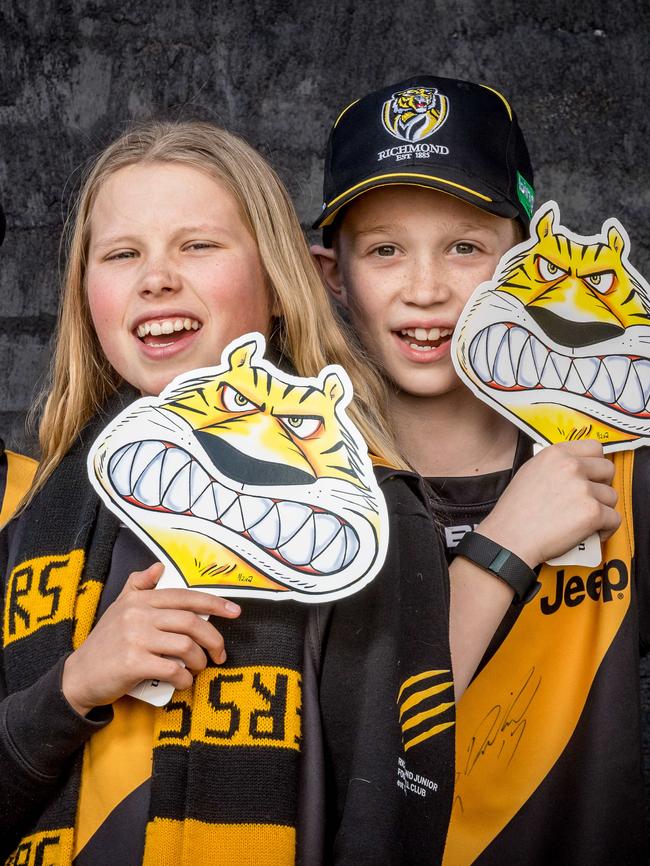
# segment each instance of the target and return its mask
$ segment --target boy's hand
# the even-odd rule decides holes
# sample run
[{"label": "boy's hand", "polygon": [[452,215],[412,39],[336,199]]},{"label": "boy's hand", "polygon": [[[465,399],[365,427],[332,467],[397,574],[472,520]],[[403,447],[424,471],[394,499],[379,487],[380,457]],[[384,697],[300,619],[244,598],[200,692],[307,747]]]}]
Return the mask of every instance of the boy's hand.
[{"label": "boy's hand", "polygon": [[477,527],[477,531],[514,552],[532,567],[564,553],[597,531],[603,541],[619,527],[620,517],[615,510],[617,495],[611,485],[614,475],[614,464],[604,457],[602,446],[592,439],[578,442],[559,443],[545,448],[523,465],[513,478],[489,516]]},{"label": "boy's hand", "polygon": [[154,590],[163,570],[162,563],[156,563],[144,571],[131,574],[118,598],[106,611],[83,644],[65,660],[61,690],[70,704],[82,716],[96,706],[109,704],[130,691],[143,680],[153,679],[171,683],[179,690],[192,685],[193,676],[207,666],[206,651],[215,663],[223,663],[226,658],[223,638],[217,629],[200,615],[218,616],[232,619],[240,615],[240,607],[234,603],[204,592],[180,588]]}]

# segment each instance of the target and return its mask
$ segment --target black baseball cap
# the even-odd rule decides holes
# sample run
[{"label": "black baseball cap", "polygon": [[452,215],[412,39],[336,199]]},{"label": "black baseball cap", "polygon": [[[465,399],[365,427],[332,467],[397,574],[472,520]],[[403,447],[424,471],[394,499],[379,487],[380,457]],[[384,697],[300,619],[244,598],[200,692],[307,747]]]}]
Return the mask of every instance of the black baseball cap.
[{"label": "black baseball cap", "polygon": [[505,97],[491,87],[455,79],[422,75],[385,87],[351,103],[339,115],[329,137],[325,160],[323,209],[313,228],[323,228],[323,242],[331,243],[331,227],[346,205],[370,189],[391,184],[407,184],[434,188],[453,195],[498,216],[519,219],[528,227],[534,207],[533,171],[526,144],[515,114]]}]

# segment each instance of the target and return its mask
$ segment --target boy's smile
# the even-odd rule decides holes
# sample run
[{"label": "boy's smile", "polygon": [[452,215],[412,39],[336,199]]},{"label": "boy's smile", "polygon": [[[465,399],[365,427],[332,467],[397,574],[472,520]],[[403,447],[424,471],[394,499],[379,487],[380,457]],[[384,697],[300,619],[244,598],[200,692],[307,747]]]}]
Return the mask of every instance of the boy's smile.
[{"label": "boy's smile", "polygon": [[270,298],[256,243],[244,223],[234,196],[221,184],[206,173],[185,164],[140,163],[118,170],[102,184],[92,210],[86,279],[90,312],[104,353],[119,374],[144,394],[157,395],[175,376],[192,369],[217,364],[223,347],[239,335],[253,330],[268,333],[271,315]]},{"label": "boy's smile", "polygon": [[441,395],[459,386],[449,353],[452,333],[461,311],[476,286],[491,277],[501,255],[518,240],[514,221],[492,215],[447,194],[411,185],[394,185],[374,189],[356,199],[347,209],[340,227],[334,249],[316,248],[326,280],[334,293],[349,310],[352,321],[366,348],[379,361],[385,372],[401,390],[421,397]]}]

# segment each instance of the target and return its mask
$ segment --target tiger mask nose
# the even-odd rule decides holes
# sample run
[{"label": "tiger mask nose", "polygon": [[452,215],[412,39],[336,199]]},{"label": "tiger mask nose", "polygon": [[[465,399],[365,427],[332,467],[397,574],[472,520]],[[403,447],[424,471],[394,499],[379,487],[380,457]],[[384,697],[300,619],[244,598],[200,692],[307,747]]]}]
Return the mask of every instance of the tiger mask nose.
[{"label": "tiger mask nose", "polygon": [[283,463],[261,460],[243,452],[220,436],[199,430],[194,434],[213,464],[225,476],[239,483],[259,485],[306,485],[314,483],[315,477],[300,469]]},{"label": "tiger mask nose", "polygon": [[593,345],[625,334],[622,326],[611,323],[595,322],[582,322],[569,320],[553,312],[549,308],[530,305],[526,308],[531,317],[554,342],[567,347],[578,348]]}]

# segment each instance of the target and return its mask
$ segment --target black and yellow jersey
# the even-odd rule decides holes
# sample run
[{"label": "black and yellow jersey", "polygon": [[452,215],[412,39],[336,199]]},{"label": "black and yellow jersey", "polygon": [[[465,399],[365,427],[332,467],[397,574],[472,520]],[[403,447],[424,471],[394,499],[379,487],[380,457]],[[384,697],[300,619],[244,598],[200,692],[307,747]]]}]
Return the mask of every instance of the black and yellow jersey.
[{"label": "black and yellow jersey", "polygon": [[30,486],[37,467],[37,462],[29,457],[6,450],[0,438],[0,528],[6,524]]},{"label": "black and yellow jersey", "polygon": [[[463,724],[465,694],[458,707],[457,781],[451,827],[443,863],[458,866],[468,863],[487,864],[524,863],[534,866],[559,863],[569,866],[648,863],[640,727],[639,651],[648,650],[650,610],[650,523],[645,506],[650,475],[650,448],[633,451],[632,490],[623,513],[622,531],[635,545],[625,554],[604,546],[605,560],[596,570],[558,566],[529,606],[526,629],[521,628],[527,606],[512,605],[496,633],[474,679],[493,687],[483,713],[471,716],[471,732]],[[477,477],[428,479],[435,493],[434,507],[444,530],[449,559],[460,539],[486,517],[522,462],[532,454],[531,442],[521,434],[513,469]],[[504,691],[503,659],[505,647],[514,643],[524,657],[542,629],[531,628],[531,614],[537,614],[557,637],[551,665],[530,664],[522,679]],[[620,617],[609,630],[585,624],[584,615],[590,606],[599,606],[601,620],[619,609]],[[564,723],[566,736],[549,761],[550,729],[557,731]],[[536,737],[534,714],[542,708],[542,736]],[[580,665],[567,681],[573,657],[582,652]],[[588,657],[598,658],[586,677],[584,647]],[[567,720],[578,693],[584,695],[571,720]],[[629,464],[632,452],[620,452]],[[484,773],[485,763],[495,765]],[[486,779],[498,780],[492,787]]]}]

